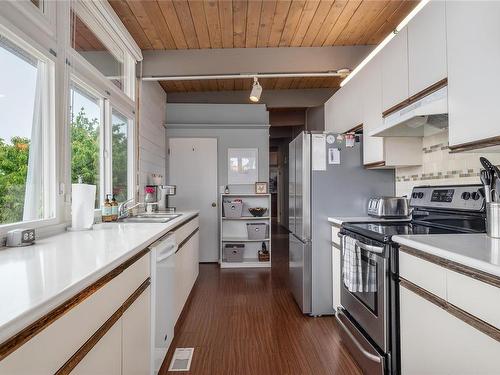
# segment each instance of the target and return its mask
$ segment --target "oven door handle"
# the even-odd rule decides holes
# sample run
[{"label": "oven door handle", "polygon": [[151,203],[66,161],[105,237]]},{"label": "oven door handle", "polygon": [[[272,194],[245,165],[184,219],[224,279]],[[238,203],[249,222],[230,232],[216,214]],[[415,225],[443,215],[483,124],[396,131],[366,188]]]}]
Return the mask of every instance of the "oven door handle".
[{"label": "oven door handle", "polygon": [[382,254],[384,251],[384,247],[380,247],[367,244],[364,243],[358,240],[355,241],[355,242],[358,247],[362,249],[373,253]]},{"label": "oven door handle", "polygon": [[335,315],[337,322],[363,355],[372,361],[377,363],[381,363],[381,358],[367,351],[359,342],[356,338],[345,325],[342,321],[340,317],[341,311],[340,313],[340,308],[337,308]]}]

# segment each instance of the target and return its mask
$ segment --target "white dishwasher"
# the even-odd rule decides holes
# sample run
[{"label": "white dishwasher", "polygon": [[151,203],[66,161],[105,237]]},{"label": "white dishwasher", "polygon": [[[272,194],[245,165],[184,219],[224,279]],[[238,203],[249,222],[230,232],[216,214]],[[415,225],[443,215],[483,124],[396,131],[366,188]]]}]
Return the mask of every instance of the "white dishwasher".
[{"label": "white dishwasher", "polygon": [[152,306],[151,311],[152,337],[152,368],[155,374],[158,372],[165,357],[174,335],[175,315],[175,273],[175,253],[178,247],[174,233],[169,233],[150,246],[151,252],[151,279],[152,291],[151,302]]}]

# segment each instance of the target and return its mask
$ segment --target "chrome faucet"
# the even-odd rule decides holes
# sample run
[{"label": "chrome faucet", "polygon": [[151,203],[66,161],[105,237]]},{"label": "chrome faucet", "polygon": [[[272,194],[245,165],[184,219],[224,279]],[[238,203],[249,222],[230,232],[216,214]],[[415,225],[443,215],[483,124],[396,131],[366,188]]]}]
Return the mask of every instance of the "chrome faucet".
[{"label": "chrome faucet", "polygon": [[129,216],[129,212],[134,208],[139,206],[141,204],[139,203],[138,203],[130,207],[128,207],[129,202],[130,203],[135,202],[135,198],[131,198],[119,204],[118,209],[118,220],[123,219]]}]

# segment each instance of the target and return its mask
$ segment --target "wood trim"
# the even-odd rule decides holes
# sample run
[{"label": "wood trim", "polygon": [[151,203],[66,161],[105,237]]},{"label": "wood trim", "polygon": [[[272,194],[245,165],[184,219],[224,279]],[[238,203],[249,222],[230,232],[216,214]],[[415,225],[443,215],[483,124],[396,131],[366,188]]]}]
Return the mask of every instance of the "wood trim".
[{"label": "wood trim", "polygon": [[417,93],[409,97],[408,102],[409,100],[409,105],[421,99],[442,88],[447,86],[448,84],[447,78],[445,78],[431,85]]},{"label": "wood trim", "polygon": [[363,168],[369,169],[385,167],[386,165],[385,161],[381,161],[377,162],[367,163],[363,165],[365,167]]},{"label": "wood trim", "polygon": [[199,227],[198,227],[190,234],[178,245],[178,250],[177,248],[176,253],[192,238],[195,234],[199,232]]},{"label": "wood trim", "polygon": [[409,99],[407,99],[382,112],[382,117],[384,118],[390,115],[391,114],[396,112],[409,105]]},{"label": "wood trim", "polygon": [[199,214],[196,214],[196,215],[185,221],[178,224],[169,230],[169,232],[171,232],[175,231],[185,225],[186,225],[195,219],[199,217]]},{"label": "wood trim", "polygon": [[486,283],[495,287],[500,288],[500,277],[495,276],[487,273],[462,264],[456,262],[451,260],[445,259],[429,253],[421,251],[402,245],[401,244],[399,250],[408,254],[443,267],[464,275],[485,283]]},{"label": "wood trim", "polygon": [[96,292],[113,279],[150,251],[147,247],[108,273],[86,288],[31,324],[15,335],[0,344],[0,361],[9,355],[63,315]]},{"label": "wood trim", "polygon": [[460,144],[451,146],[449,146],[451,153],[455,153],[473,150],[485,148],[500,145],[500,135],[495,137],[487,138],[482,140],[465,143]]},{"label": "wood trim", "polygon": [[401,286],[439,307],[467,324],[492,338],[500,343],[500,330],[486,322],[453,305],[445,300],[412,283],[404,278],[400,277],[400,286]]},{"label": "wood trim", "polygon": [[359,131],[363,129],[363,123],[362,123],[360,124],[359,124],[348,130],[344,132],[344,134],[351,133],[357,133],[355,132]]},{"label": "wood trim", "polygon": [[386,117],[395,112],[407,106],[440,89],[444,87],[448,84],[447,78],[444,78],[428,87],[413,95],[403,101],[384,111],[382,114],[383,117]]},{"label": "wood trim", "polygon": [[151,282],[150,278],[148,278],[139,286],[103,325],[81,346],[55,374],[58,375],[65,375],[70,373],[85,357],[100,340],[122,316],[124,313],[137,299],[149,286]]}]

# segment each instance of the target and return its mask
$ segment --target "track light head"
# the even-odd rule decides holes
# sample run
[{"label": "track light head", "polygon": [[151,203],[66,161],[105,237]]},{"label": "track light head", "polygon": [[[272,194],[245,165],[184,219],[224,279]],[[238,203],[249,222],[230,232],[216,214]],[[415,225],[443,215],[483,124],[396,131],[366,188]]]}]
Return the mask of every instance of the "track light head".
[{"label": "track light head", "polygon": [[258,77],[254,77],[254,80],[251,92],[249,98],[252,102],[259,102],[262,92],[262,87],[258,81]]}]

